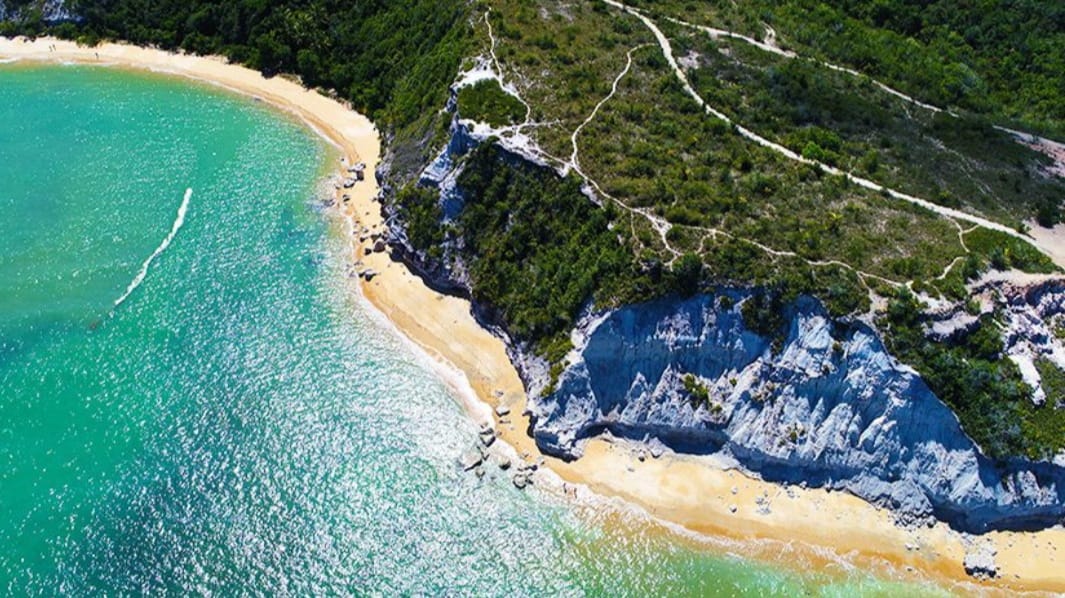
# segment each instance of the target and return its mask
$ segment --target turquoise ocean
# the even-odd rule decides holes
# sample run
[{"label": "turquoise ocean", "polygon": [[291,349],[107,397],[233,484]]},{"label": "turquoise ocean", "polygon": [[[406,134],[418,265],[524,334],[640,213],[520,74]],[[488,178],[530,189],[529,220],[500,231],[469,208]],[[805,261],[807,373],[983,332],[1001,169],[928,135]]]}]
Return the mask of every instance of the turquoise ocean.
[{"label": "turquoise ocean", "polygon": [[316,208],[319,188],[337,156],[295,119],[246,98],[187,80],[105,68],[8,64],[0,73],[0,595],[242,594],[263,595],[689,595],[693,596],[920,595],[943,593],[940,587],[897,583],[843,565],[818,571],[739,558],[727,544],[675,535],[610,501],[572,505],[543,490],[519,491],[497,472],[480,479],[460,471],[455,459],[478,441],[476,427],[429,363],[358,299],[348,278],[340,228]]}]

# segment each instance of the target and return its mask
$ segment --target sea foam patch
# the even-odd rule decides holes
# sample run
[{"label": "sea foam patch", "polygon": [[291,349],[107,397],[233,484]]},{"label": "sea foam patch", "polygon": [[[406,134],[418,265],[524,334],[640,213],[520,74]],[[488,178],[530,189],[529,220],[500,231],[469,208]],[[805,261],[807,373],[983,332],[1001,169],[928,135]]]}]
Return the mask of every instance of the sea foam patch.
[{"label": "sea foam patch", "polygon": [[125,292],[114,303],[115,308],[119,307],[143,282],[146,276],[151,263],[169,247],[184,223],[193,190],[189,187],[185,192],[183,200],[178,210],[177,215],[170,232],[156,249],[145,261],[137,274],[128,286]]}]

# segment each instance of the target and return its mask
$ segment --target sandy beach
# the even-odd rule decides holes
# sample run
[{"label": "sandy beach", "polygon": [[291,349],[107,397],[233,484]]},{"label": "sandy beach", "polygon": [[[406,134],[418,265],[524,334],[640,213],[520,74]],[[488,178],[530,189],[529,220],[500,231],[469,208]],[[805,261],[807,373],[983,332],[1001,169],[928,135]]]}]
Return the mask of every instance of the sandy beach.
[{"label": "sandy beach", "polygon": [[[786,488],[725,469],[714,458],[670,455],[639,461],[634,446],[599,439],[588,444],[585,457],[571,464],[540,455],[527,432],[529,421],[523,414],[526,399],[521,381],[507,356],[503,342],[479,326],[471,314],[468,301],[436,293],[385,252],[369,252],[360,238],[384,231],[373,173],[381,154],[380,135],[371,121],[342,104],[284,77],[265,78],[257,72],[215,58],[188,56],[118,44],[80,47],[71,42],[43,38],[33,41],[0,39],[0,60],[86,63],[152,70],[212,83],[261,100],[297,116],[337,147],[346,160],[336,176],[346,176],[346,164],[366,163],[367,180],[337,191],[336,215],[350,224],[353,269],[373,268],[378,275],[360,285],[363,296],[403,334],[446,368],[463,374],[476,398],[489,408],[471,408],[472,416],[494,426],[501,440],[529,463],[542,460],[548,471],[538,473],[537,482],[561,492],[622,499],[653,518],[692,532],[740,541],[745,555],[794,566],[796,553],[807,563],[847,562],[901,580],[931,579],[966,593],[1008,594],[1018,591],[1065,592],[1065,549],[1065,529],[1059,527],[1036,533],[995,533],[968,538],[942,525],[908,531],[895,526],[891,514],[848,494],[811,489]],[[1000,575],[994,580],[973,580],[964,571],[963,560],[969,544],[994,546]],[[510,414],[498,418],[491,409],[502,403],[510,407]]]}]

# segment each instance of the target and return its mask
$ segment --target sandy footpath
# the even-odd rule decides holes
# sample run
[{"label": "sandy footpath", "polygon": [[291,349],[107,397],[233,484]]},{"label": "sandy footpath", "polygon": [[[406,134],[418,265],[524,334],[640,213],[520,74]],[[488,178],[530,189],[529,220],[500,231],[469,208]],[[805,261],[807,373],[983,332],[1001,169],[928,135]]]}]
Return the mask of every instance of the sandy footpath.
[{"label": "sandy footpath", "polygon": [[[624,443],[601,440],[590,442],[584,458],[570,464],[540,455],[528,434],[524,388],[505,351],[504,343],[476,324],[466,301],[436,293],[385,252],[366,252],[372,234],[384,231],[373,174],[381,151],[378,131],[368,119],[336,101],[281,77],[266,79],[254,71],[227,63],[222,59],[187,56],[117,44],[86,48],[60,40],[40,39],[32,41],[0,39],[0,60],[27,60],[107,64],[174,74],[212,83],[258,98],[296,115],[342,150],[347,165],[363,161],[367,166],[367,180],[337,191],[337,216],[350,222],[353,271],[371,268],[378,274],[362,286],[363,295],[411,340],[440,362],[463,373],[477,397],[493,409],[502,402],[511,408],[507,417],[490,416],[500,438],[529,463],[541,459],[550,471],[538,474],[537,481],[568,492],[621,498],[659,520],[698,533],[739,540],[745,554],[794,566],[844,561],[902,580],[934,579],[964,592],[1008,593],[1019,590],[1065,591],[1065,529],[1058,528],[1036,533],[995,533],[968,539],[942,525],[921,530],[904,530],[894,526],[891,515],[845,493],[782,487],[722,468],[713,458],[666,455],[658,459],[637,460],[635,448]],[[994,580],[975,582],[966,575],[962,563],[969,543],[994,545],[1001,576]],[[475,417],[487,418],[487,410],[477,408]],[[348,176],[341,166],[337,176]],[[563,484],[549,484],[560,477]]]}]

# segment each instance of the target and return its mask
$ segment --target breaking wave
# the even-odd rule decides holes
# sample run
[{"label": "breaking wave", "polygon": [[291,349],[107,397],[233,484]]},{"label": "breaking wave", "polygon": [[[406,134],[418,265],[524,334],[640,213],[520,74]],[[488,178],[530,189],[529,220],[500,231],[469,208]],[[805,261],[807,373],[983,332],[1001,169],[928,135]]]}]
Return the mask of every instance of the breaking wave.
[{"label": "breaking wave", "polygon": [[125,292],[114,303],[114,308],[119,307],[142,283],[152,262],[167,249],[183,225],[192,193],[192,189],[188,188],[185,193],[182,203],[178,209],[177,216],[173,224],[170,232],[156,249],[145,261],[137,274],[128,286]]}]

